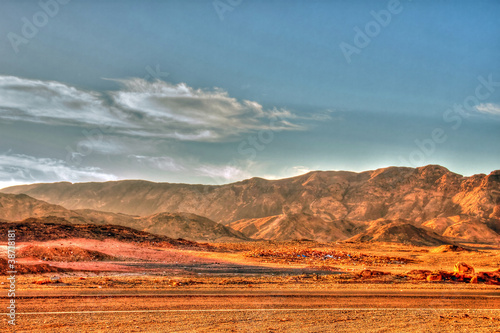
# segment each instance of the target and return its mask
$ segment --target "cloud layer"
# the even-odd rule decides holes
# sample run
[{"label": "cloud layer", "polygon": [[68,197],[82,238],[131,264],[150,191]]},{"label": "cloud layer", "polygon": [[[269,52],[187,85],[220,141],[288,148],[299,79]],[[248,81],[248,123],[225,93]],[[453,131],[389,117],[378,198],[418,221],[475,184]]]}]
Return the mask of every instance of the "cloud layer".
[{"label": "cloud layer", "polygon": [[62,125],[89,128],[106,128],[106,132],[140,138],[171,139],[186,141],[198,141],[213,142],[233,140],[246,133],[269,129],[277,131],[292,130],[303,130],[303,126],[291,122],[298,117],[287,110],[265,109],[257,102],[245,100],[239,101],[221,89],[205,90],[192,88],[183,83],[175,85],[161,81],[150,82],[142,79],[115,80],[121,85],[121,89],[104,93],[85,91],[57,82],[25,79],[11,76],[0,76],[0,119],[14,121],[36,122],[51,125]]},{"label": "cloud layer", "polygon": [[37,182],[45,182],[68,181],[74,182],[93,181],[100,181],[117,180],[114,175],[103,172],[100,168],[92,167],[74,167],[70,166],[65,162],[60,160],[47,158],[38,158],[31,156],[20,154],[5,154],[0,154],[0,179],[5,186],[16,184],[32,183]]}]

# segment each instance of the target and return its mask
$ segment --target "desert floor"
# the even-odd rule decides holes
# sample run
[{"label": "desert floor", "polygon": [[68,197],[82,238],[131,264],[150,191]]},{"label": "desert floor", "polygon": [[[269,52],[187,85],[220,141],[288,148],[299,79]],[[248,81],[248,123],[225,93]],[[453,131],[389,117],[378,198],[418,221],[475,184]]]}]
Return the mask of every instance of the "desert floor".
[{"label": "desert floor", "polygon": [[[466,262],[480,272],[491,272],[500,268],[500,249],[491,245],[469,245],[468,250],[444,252],[437,248],[387,244],[325,244],[310,242],[210,244],[210,249],[189,249],[145,247],[141,244],[110,241],[92,241],[81,239],[17,244],[18,254],[24,247],[37,246],[48,249],[44,258],[18,257],[19,264],[48,264],[70,270],[64,272],[37,274],[20,274],[16,276],[16,332],[353,332],[500,332],[500,285],[463,282],[449,280],[428,282],[424,276],[408,272],[422,270],[452,272],[456,262]],[[71,246],[104,253],[113,259],[99,261],[73,257],[56,261],[50,259],[51,251],[58,247],[66,248]],[[7,323],[8,285],[7,275],[2,275],[0,280],[2,311],[1,331],[15,330]]]}]

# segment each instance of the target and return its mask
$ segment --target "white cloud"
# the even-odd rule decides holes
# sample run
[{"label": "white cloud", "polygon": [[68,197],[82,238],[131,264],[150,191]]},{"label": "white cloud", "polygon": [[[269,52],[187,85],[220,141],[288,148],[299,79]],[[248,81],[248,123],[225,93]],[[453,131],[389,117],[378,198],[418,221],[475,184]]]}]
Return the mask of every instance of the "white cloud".
[{"label": "white cloud", "polygon": [[500,105],[491,103],[481,103],[475,107],[478,112],[487,114],[496,115],[500,115]]},{"label": "white cloud", "polygon": [[14,186],[30,184],[29,182],[15,181],[16,180],[4,181],[0,180],[0,189],[4,189],[5,188]]},{"label": "white cloud", "polygon": [[211,90],[195,89],[183,83],[175,85],[161,81],[150,82],[140,79],[114,80],[123,85],[121,89],[105,93],[81,90],[58,82],[32,80],[9,76],[0,76],[0,119],[15,121],[35,122],[51,125],[67,125],[94,129],[106,127],[106,133],[112,135],[125,135],[131,137],[161,139],[171,139],[185,141],[224,141],[233,140],[245,134],[265,129],[277,131],[294,130],[304,130],[304,126],[291,122],[297,119],[307,119],[299,117],[287,110],[265,109],[258,102],[245,100],[241,101],[229,96],[227,92],[216,88]]},{"label": "white cloud", "polygon": [[146,166],[157,169],[167,171],[181,171],[187,169],[184,165],[174,159],[174,158],[166,156],[152,156],[132,155],[127,156],[136,162],[141,165]]},{"label": "white cloud", "polygon": [[[288,110],[266,110],[257,102],[244,100],[240,102],[221,89],[205,90],[192,88],[183,83],[175,85],[161,81],[151,82],[140,79],[118,80],[123,85],[125,89],[109,93],[113,100],[115,106],[123,110],[127,110],[134,119],[140,119],[141,127],[135,134],[144,136],[151,135],[191,141],[219,141],[236,137],[241,134],[273,127],[276,131],[287,130],[298,130],[303,128],[285,120],[294,117]],[[146,128],[147,133],[143,133]]]},{"label": "white cloud", "polygon": [[10,120],[17,120],[55,125],[81,125],[81,124],[98,126],[105,123],[111,126],[124,126],[115,110],[106,106],[100,94],[93,92],[87,92],[56,82],[24,79],[10,76],[0,76],[0,118]]},{"label": "white cloud", "polygon": [[46,158],[37,158],[32,156],[17,154],[0,154],[0,182],[2,185],[7,184],[22,184],[38,182],[71,181],[69,182],[96,181],[108,181],[117,179],[114,175],[103,172],[100,168],[92,167],[74,167],[70,166],[65,162],[61,160]]},{"label": "white cloud", "polygon": [[221,166],[209,165],[202,165],[195,169],[198,175],[210,177],[214,181],[211,183],[219,184],[246,179],[251,177],[251,175],[246,169],[233,165],[225,165]]},{"label": "white cloud", "polygon": [[309,167],[303,166],[295,166],[291,167],[288,167],[284,169],[278,174],[267,174],[263,175],[263,178],[272,180],[279,179],[288,178],[303,175],[312,171]]},{"label": "white cloud", "polygon": [[251,169],[255,169],[256,163],[252,161],[236,161],[223,165],[218,165],[206,163],[201,163],[195,158],[183,158],[167,156],[156,156],[128,155],[129,161],[138,165],[159,170],[173,172],[181,172],[184,174],[188,174],[207,178],[206,183],[218,185],[250,178],[252,175]]},{"label": "white cloud", "polygon": [[305,166],[295,166],[291,168],[291,175],[294,176],[302,175],[308,173],[312,171],[311,169]]}]

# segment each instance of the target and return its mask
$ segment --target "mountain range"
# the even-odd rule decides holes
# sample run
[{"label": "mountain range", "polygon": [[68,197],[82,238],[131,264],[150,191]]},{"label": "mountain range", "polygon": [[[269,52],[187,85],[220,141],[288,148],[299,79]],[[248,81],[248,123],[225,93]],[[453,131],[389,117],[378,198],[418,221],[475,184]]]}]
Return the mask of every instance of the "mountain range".
[{"label": "mountain range", "polygon": [[[10,187],[0,191],[0,219],[12,221],[34,216],[53,215],[63,217],[72,223],[117,224],[164,235],[207,241],[236,239],[240,240],[257,239],[287,240],[304,238],[322,241],[343,240],[358,236],[355,240],[392,239],[379,235],[398,234],[394,241],[414,240],[416,233],[425,239],[435,238],[440,242],[475,242],[496,243],[500,241],[500,170],[466,177],[452,172],[437,164],[418,168],[392,167],[357,173],[344,171],[316,171],[295,177],[276,180],[255,178],[224,185],[200,185],[159,183],[137,180],[130,180],[99,183],[66,183],[36,184]],[[14,198],[24,201],[26,206],[14,202]]]}]

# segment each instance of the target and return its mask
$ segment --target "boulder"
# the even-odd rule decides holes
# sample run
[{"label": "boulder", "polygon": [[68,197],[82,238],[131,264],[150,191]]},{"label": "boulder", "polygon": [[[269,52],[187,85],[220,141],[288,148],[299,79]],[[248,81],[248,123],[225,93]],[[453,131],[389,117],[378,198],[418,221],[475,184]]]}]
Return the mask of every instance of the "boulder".
[{"label": "boulder", "polygon": [[442,281],[443,279],[442,275],[438,273],[433,273],[427,276],[427,281],[429,282]]},{"label": "boulder", "polygon": [[411,270],[406,273],[406,275],[413,279],[418,280],[425,280],[428,275],[432,273],[431,271],[427,270]]},{"label": "boulder", "polygon": [[359,274],[362,278],[366,278],[376,276],[380,276],[388,274],[388,273],[380,271],[364,270],[359,273]]},{"label": "boulder", "polygon": [[457,275],[474,275],[475,272],[473,267],[470,265],[464,262],[458,262],[454,267],[454,273]]}]

